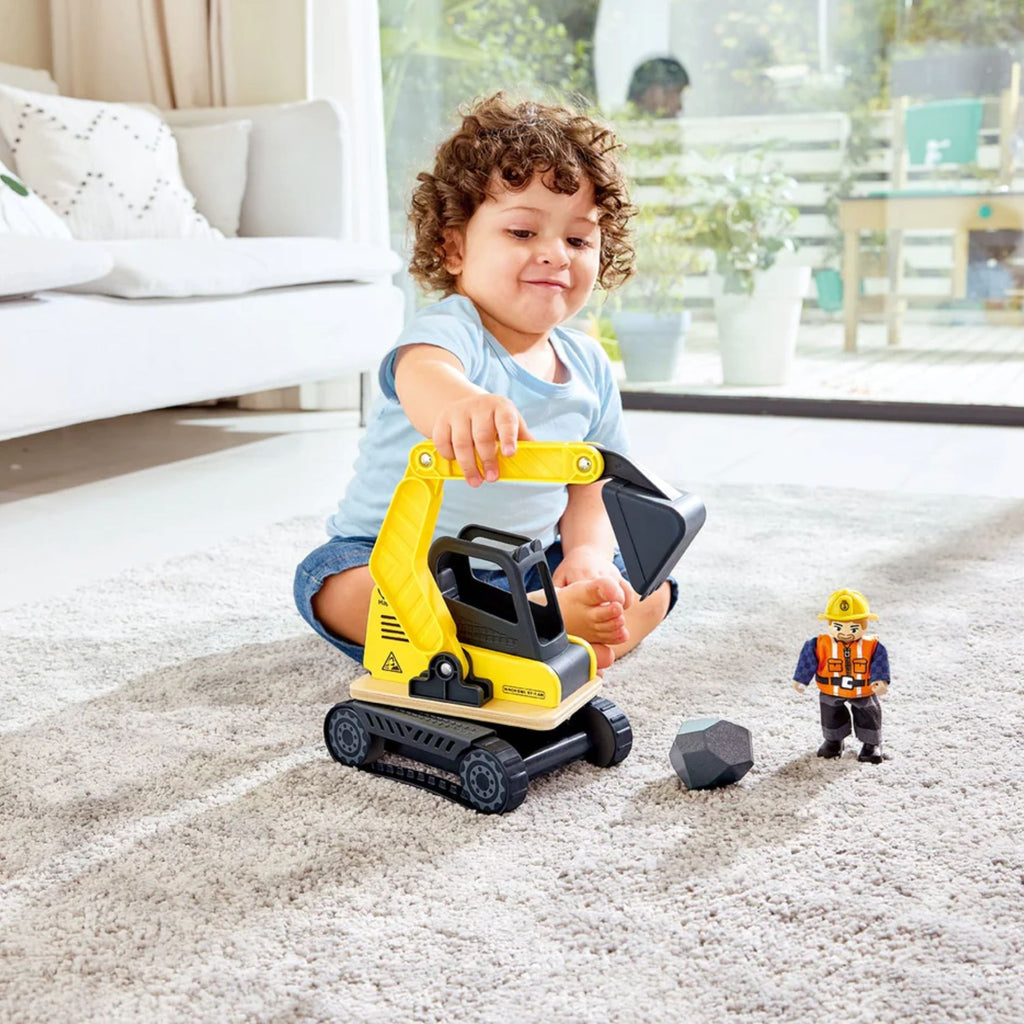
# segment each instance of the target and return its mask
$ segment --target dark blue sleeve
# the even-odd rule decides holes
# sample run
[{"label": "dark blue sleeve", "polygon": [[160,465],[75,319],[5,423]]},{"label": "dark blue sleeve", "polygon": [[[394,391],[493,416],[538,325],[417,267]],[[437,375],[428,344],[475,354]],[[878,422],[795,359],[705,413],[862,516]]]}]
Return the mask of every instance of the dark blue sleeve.
[{"label": "dark blue sleeve", "polygon": [[804,684],[808,683],[815,677],[816,673],[818,660],[816,648],[817,644],[817,637],[812,637],[802,647],[794,674],[794,680]]},{"label": "dark blue sleeve", "polygon": [[873,681],[882,680],[887,682],[890,681],[890,672],[889,661],[887,651],[883,644],[879,642],[876,646],[872,659],[870,669],[870,679]]}]

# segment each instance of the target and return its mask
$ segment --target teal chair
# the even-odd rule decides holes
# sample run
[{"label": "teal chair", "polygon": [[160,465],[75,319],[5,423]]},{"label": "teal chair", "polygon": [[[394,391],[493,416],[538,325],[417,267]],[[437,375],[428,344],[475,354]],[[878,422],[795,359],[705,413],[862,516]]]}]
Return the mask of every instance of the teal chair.
[{"label": "teal chair", "polygon": [[906,106],[903,122],[904,134],[904,150],[907,166],[931,168],[946,165],[969,165],[977,162],[984,109],[983,101],[979,99],[957,99],[910,106]]}]

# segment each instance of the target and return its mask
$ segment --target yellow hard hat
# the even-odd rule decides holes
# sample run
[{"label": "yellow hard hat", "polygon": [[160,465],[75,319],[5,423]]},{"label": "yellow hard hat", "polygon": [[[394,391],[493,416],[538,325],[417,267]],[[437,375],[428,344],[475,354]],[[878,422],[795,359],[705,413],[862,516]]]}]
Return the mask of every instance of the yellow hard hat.
[{"label": "yellow hard hat", "polygon": [[867,599],[860,592],[847,589],[843,589],[833,592],[828,598],[826,610],[818,615],[818,619],[822,620],[846,622],[864,619],[878,619],[877,615],[871,613]]}]

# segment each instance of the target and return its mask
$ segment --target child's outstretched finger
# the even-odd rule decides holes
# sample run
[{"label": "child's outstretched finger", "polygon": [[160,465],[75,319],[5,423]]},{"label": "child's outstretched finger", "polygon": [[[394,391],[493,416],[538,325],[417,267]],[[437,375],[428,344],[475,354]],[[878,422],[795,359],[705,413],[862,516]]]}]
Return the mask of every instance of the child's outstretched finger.
[{"label": "child's outstretched finger", "polygon": [[461,425],[453,424],[451,434],[451,445],[454,456],[462,472],[467,483],[472,487],[479,486],[483,481],[477,463],[477,455],[470,424]]},{"label": "child's outstretched finger", "polygon": [[525,423],[516,409],[509,404],[496,410],[493,424],[502,454],[507,457],[514,455],[516,450],[516,443],[518,439],[530,439],[530,435]]},{"label": "child's outstretched finger", "polygon": [[486,415],[481,415],[474,417],[472,428],[473,442],[483,470],[483,480],[488,481],[496,481],[499,477],[498,455],[499,443],[496,432],[495,417],[488,411]]}]

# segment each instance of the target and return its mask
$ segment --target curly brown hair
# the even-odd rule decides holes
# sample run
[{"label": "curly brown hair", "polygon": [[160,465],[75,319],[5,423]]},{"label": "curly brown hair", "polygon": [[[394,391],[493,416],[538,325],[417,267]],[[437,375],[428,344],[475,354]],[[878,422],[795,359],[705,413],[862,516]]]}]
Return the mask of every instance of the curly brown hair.
[{"label": "curly brown hair", "polygon": [[409,216],[414,245],[408,272],[427,290],[438,290],[447,295],[455,291],[456,279],[445,266],[445,229],[462,227],[489,195],[495,175],[513,192],[528,187],[536,174],[543,174],[548,187],[557,193],[574,194],[586,177],[594,188],[601,239],[598,281],[605,289],[615,288],[633,274],[634,251],[629,238],[628,221],[635,211],[616,152],[621,147],[611,130],[585,115],[565,108],[524,101],[513,104],[500,92],[461,111],[462,125],[438,148],[433,171],[418,174]]}]

